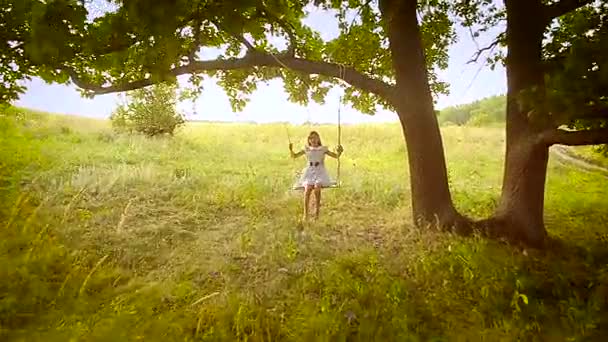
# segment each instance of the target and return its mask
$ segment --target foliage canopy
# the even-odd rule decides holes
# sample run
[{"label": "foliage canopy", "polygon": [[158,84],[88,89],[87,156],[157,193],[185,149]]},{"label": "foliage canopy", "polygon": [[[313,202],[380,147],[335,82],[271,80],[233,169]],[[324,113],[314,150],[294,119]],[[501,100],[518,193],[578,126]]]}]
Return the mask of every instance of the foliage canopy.
[{"label": "foliage canopy", "polygon": [[[544,1],[544,17],[533,19],[545,28],[541,59],[544,76],[544,83],[542,88],[527,89],[519,95],[520,106],[534,109],[527,113],[531,122],[536,128],[565,126],[573,130],[578,130],[582,133],[567,139],[563,135],[551,143],[573,144],[573,145],[602,143],[608,140],[608,96],[605,90],[608,86],[608,2],[593,0],[563,0],[559,1]],[[465,26],[470,27],[474,37],[507,19],[506,10],[489,0],[462,0],[455,7]],[[488,63],[508,63],[504,55],[504,50],[495,47],[507,47],[506,35],[502,31],[492,43],[475,56],[479,58],[485,51]]]},{"label": "foliage canopy", "polygon": [[[377,106],[391,107],[385,95],[395,80],[387,37],[377,3],[370,1],[322,1],[268,0],[258,1],[122,0],[109,1],[110,10],[93,19],[90,6],[81,0],[24,0],[20,2],[1,0],[0,20],[11,19],[0,28],[6,48],[1,56],[2,64],[16,66],[1,70],[7,87],[1,96],[3,101],[13,100],[22,90],[17,82],[31,76],[39,76],[48,81],[67,83],[70,79],[88,95],[131,90],[162,81],[174,81],[177,76],[188,74],[193,96],[200,92],[203,78],[215,76],[228,95],[234,110],[242,110],[258,82],[281,78],[291,101],[304,104],[311,100],[322,103],[331,86],[342,85],[345,89],[344,99],[362,112],[373,113]],[[456,38],[448,15],[449,0],[426,0],[419,3],[419,16],[431,86],[435,94],[447,93],[447,84],[439,80],[434,70],[447,67],[449,45]],[[319,10],[327,11],[337,17],[338,35],[328,40],[322,40],[321,33],[306,24],[308,13]],[[203,59],[204,55],[217,55],[211,59]]]}]

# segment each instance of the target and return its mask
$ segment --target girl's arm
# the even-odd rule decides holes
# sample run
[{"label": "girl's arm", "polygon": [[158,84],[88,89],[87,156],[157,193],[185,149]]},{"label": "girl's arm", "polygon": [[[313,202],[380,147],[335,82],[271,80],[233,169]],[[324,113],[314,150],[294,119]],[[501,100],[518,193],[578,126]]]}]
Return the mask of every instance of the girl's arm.
[{"label": "girl's arm", "polygon": [[343,149],[341,145],[339,145],[337,149],[337,152],[333,152],[328,149],[325,153],[331,157],[336,158],[336,159],[340,157],[343,151]]},{"label": "girl's arm", "polygon": [[303,155],[304,155],[305,152],[302,150],[299,151],[294,153],[293,148],[293,144],[290,144],[289,147],[290,152],[290,156],[293,158],[297,158]]}]

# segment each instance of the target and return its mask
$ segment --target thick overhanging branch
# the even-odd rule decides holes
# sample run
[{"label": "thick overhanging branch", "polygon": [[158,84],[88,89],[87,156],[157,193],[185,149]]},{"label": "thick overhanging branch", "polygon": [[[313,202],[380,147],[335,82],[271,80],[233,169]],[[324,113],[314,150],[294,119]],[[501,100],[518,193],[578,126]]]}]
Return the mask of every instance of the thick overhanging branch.
[{"label": "thick overhanging branch", "polygon": [[[375,94],[391,102],[395,100],[394,87],[387,83],[370,77],[352,68],[333,63],[296,58],[286,54],[273,55],[259,52],[252,52],[241,58],[218,59],[192,62],[187,65],[176,67],[168,71],[168,75],[177,76],[187,74],[203,73],[207,71],[248,69],[256,67],[278,67],[287,68],[307,74],[314,74],[341,79],[355,87]],[[148,78],[131,82],[107,86],[94,84],[83,80],[74,69],[64,68],[69,74],[74,84],[80,88],[91,92],[95,95],[129,91],[152,85],[156,82]]]},{"label": "thick overhanging branch", "polygon": [[540,135],[541,141],[548,146],[558,144],[572,146],[608,144],[608,128],[601,128],[597,129],[570,131],[562,129],[552,129],[544,131]]},{"label": "thick overhanging branch", "polygon": [[595,0],[562,0],[558,2],[547,6],[546,5],[544,12],[545,20],[548,24],[552,19],[557,18],[573,11],[577,9],[593,2]]}]

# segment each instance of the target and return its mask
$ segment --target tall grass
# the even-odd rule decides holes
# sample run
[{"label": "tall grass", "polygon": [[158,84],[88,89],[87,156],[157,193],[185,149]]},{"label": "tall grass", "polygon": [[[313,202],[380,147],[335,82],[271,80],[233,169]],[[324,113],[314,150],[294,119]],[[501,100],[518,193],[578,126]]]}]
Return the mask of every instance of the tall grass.
[{"label": "tall grass", "polygon": [[[478,238],[465,239],[411,226],[407,162],[399,128],[394,125],[345,126],[343,133],[342,189],[324,191],[321,221],[303,226],[300,222],[301,195],[288,190],[303,162],[289,160],[284,125],[190,124],[173,139],[152,139],[114,134],[104,121],[30,113],[18,115],[9,109],[0,118],[0,215],[0,339],[29,341],[104,340],[188,341],[197,340],[439,341],[598,340],[608,332],[607,204],[605,178],[551,161],[546,198],[548,232],[564,241],[563,248],[543,252],[525,251]],[[443,130],[452,186],[458,208],[470,215],[480,217],[489,214],[499,193],[504,139],[501,129],[448,127]],[[316,126],[326,145],[336,145],[335,126]],[[303,144],[309,127],[287,127],[297,144]],[[335,172],[335,161],[328,161],[330,171]]]}]

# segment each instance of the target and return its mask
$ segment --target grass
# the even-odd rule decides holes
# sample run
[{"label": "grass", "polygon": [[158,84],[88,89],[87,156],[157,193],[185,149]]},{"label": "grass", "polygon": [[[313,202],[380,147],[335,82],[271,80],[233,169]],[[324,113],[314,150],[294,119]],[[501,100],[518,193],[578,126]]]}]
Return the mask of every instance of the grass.
[{"label": "grass", "polygon": [[[285,126],[191,123],[172,139],[116,135],[104,121],[5,109],[0,121],[0,339],[7,341],[192,341],[196,340],[299,341],[588,341],[601,340],[608,332],[608,258],[606,224],[608,217],[608,184],[603,177],[550,161],[546,200],[547,227],[550,234],[565,241],[562,249],[543,252],[519,250],[496,242],[416,229],[410,223],[410,203],[405,152],[399,128],[391,124],[350,126],[343,128],[342,189],[324,191],[322,217],[318,223],[300,227],[301,194],[287,191],[303,162],[288,159]],[[444,127],[443,131],[452,187],[459,209],[477,218],[491,213],[500,188],[504,135],[500,128]],[[326,145],[336,145],[334,126],[317,126]],[[301,144],[309,127],[288,127]],[[335,162],[330,161],[329,170],[335,173]]]}]

